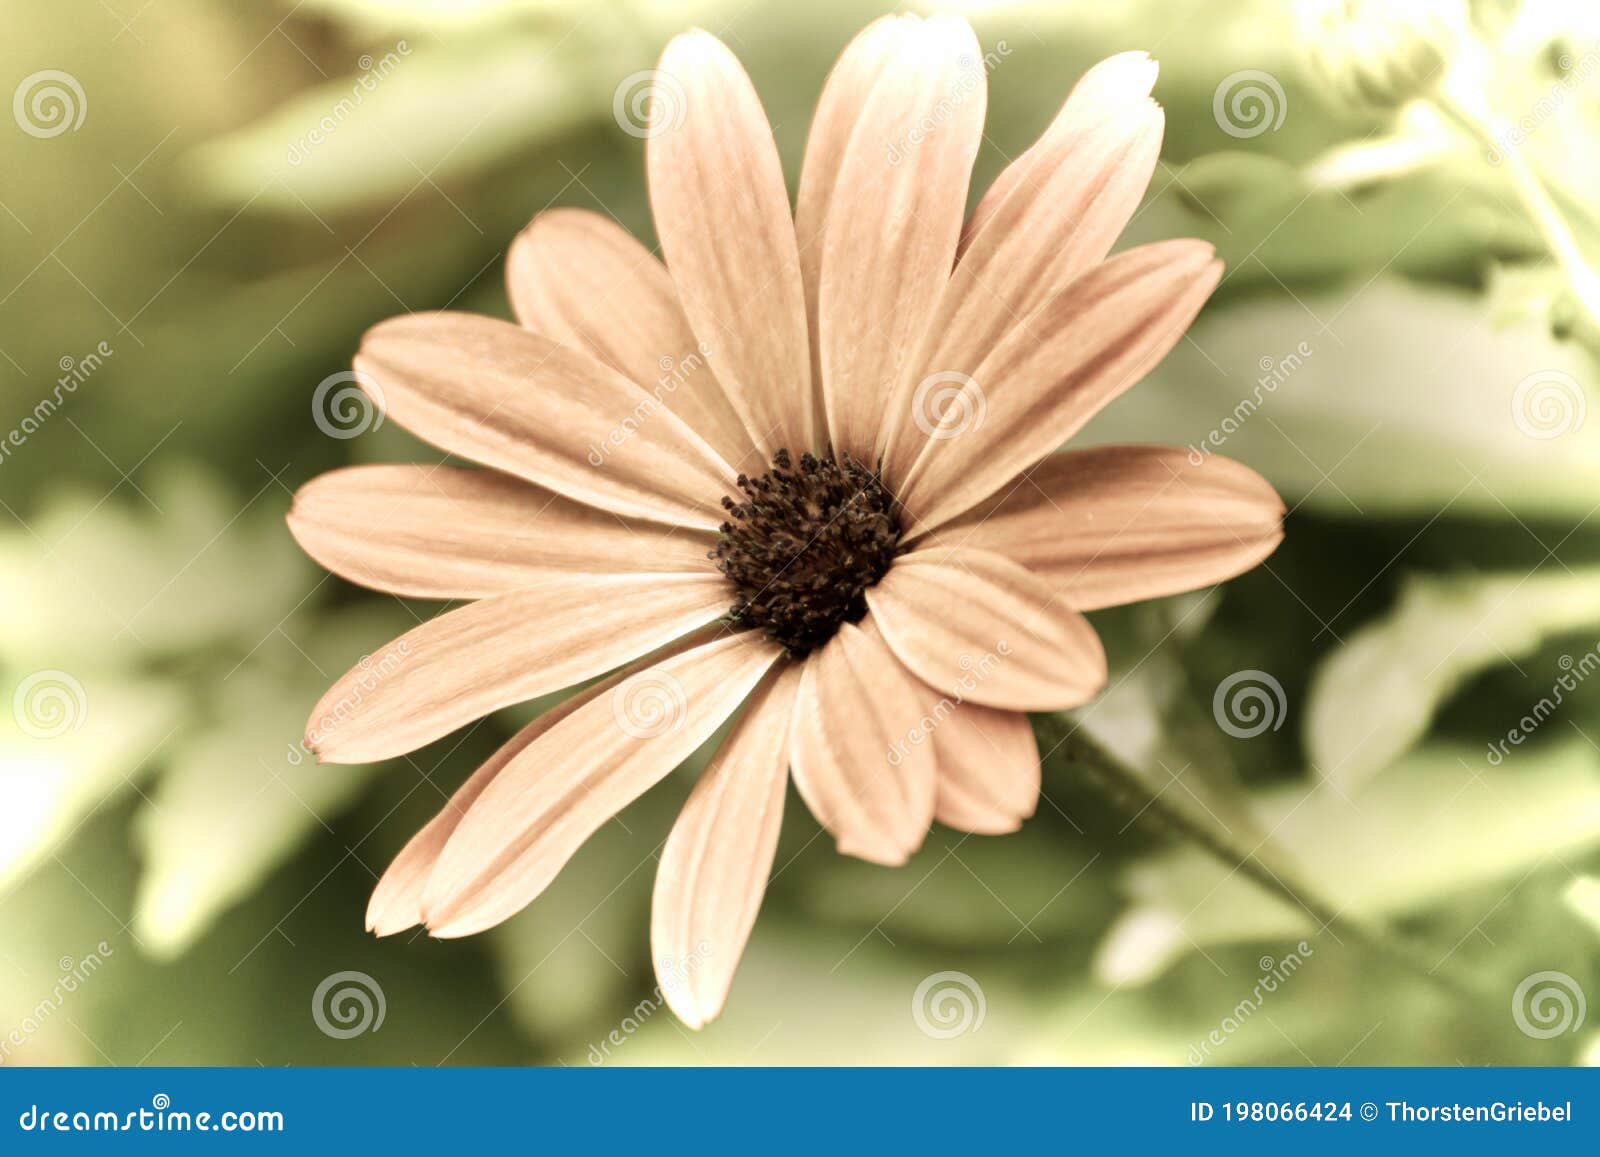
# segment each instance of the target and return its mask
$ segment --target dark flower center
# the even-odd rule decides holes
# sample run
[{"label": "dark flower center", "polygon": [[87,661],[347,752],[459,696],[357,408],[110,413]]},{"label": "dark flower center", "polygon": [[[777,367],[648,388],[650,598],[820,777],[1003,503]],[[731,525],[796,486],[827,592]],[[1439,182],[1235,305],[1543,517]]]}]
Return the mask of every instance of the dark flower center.
[{"label": "dark flower center", "polygon": [[797,466],[787,450],[779,450],[771,470],[755,479],[741,474],[736,482],[745,500],[722,499],[730,516],[711,555],[737,590],[729,620],[742,627],[759,629],[784,648],[791,658],[801,658],[830,640],[841,623],[859,621],[867,611],[863,593],[886,574],[897,552],[900,531],[896,502],[876,473],[847,454],[839,459],[802,455]]}]

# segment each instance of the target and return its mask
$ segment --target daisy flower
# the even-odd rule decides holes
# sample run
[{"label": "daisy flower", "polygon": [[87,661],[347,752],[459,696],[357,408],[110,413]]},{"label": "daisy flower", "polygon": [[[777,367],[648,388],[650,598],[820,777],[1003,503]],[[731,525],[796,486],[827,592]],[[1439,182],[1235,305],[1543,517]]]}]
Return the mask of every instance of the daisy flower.
[{"label": "daisy flower", "polygon": [[860,32],[831,72],[814,117],[792,213],[778,153],[755,88],[729,49],[704,31],[677,36],[661,56],[645,157],[662,260],[602,215],[559,208],[537,216],[511,247],[506,271],[517,324],[459,313],[409,314],[372,328],[355,359],[356,377],[392,419],[448,453],[483,465],[359,465],[319,477],[298,492],[288,521],[297,540],[323,566],[359,584],[403,596],[462,601],[343,676],[313,711],[306,742],[324,761],[365,762],[403,755],[511,704],[584,686],[510,739],[405,847],[375,888],[366,920],[382,936],[422,923],[437,937],[470,935],[502,922],[536,898],[587,838],[732,721],[662,848],[653,901],[652,951],[668,1003],[696,1028],[720,1013],[771,872],[788,780],[842,852],[888,866],[906,862],[935,821],[969,833],[1009,833],[1035,810],[1040,758],[1027,715],[1083,705],[1105,685],[1106,656],[1082,612],[1214,584],[1256,565],[1280,542],[1283,504],[1259,475],[1221,457],[1137,444],[1057,452],[1100,408],[1138,380],[1178,341],[1219,280],[1220,264],[1205,243],[1179,239],[1107,254],[1140,202],[1158,157],[1164,117],[1150,97],[1157,66],[1138,52],[1109,58],[1082,78],[1040,140],[1007,167],[967,215],[970,172],[982,138],[989,64],[964,20],[896,14]]}]

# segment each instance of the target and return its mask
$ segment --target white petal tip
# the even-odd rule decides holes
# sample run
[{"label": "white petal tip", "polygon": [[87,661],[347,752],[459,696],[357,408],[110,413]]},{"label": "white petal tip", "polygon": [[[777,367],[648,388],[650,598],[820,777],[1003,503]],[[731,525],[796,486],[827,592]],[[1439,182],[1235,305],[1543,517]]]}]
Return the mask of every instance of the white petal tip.
[{"label": "white petal tip", "polygon": [[379,939],[395,935],[417,926],[421,921],[417,918],[408,918],[394,915],[378,916],[369,913],[366,922],[366,931]]},{"label": "white petal tip", "polygon": [[853,857],[883,867],[901,867],[907,863],[911,855],[917,849],[896,850],[878,846],[866,846],[844,839],[837,842],[837,850],[840,854]]}]

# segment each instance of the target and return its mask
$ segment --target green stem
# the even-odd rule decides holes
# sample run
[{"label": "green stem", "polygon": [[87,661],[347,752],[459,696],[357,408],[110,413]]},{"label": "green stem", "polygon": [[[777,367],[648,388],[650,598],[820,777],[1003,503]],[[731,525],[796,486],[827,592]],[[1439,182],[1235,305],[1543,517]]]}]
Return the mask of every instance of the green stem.
[{"label": "green stem", "polygon": [[1460,99],[1446,90],[1433,96],[1435,105],[1465,131],[1488,149],[1490,157],[1499,156],[1515,191],[1550,253],[1560,266],[1592,328],[1600,328],[1600,277],[1594,272],[1564,215],[1511,134],[1496,132],[1492,113],[1471,101]]},{"label": "green stem", "polygon": [[[1160,791],[1152,791],[1147,780],[1075,726],[1055,736],[1060,754],[1111,796],[1127,804],[1136,814],[1156,820],[1174,834],[1187,839],[1232,870],[1236,870],[1292,906],[1337,940],[1347,942],[1404,967],[1457,996],[1482,997],[1492,995],[1482,986],[1437,963],[1429,964],[1429,955],[1385,927],[1349,916],[1297,880],[1288,883],[1285,871],[1271,869],[1256,849],[1242,847]],[[1052,729],[1060,728],[1062,721],[1046,716]]]}]

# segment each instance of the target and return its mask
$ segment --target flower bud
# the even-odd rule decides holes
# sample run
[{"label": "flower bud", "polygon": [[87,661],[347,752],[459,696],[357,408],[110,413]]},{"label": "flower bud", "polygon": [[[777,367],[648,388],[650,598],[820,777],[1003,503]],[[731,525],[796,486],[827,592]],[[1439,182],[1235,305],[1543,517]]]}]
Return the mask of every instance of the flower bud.
[{"label": "flower bud", "polygon": [[1303,0],[1297,6],[1298,33],[1309,59],[1312,74],[1334,100],[1363,111],[1388,111],[1428,94],[1439,86],[1471,36],[1465,0]]}]

